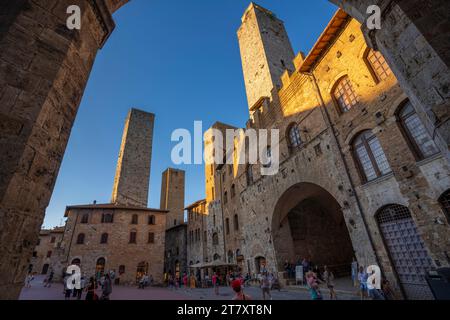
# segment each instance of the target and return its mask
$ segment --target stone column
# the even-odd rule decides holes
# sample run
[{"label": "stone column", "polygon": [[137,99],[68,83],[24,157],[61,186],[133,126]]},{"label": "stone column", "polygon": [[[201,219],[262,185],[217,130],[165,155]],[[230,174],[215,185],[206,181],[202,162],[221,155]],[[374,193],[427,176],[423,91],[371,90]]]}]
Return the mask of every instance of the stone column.
[{"label": "stone column", "polygon": [[[49,202],[75,117],[97,52],[102,46],[114,28],[111,12],[127,1],[81,0],[52,0],[48,1],[26,0],[7,0],[0,3],[0,258],[0,299],[16,299],[19,295],[33,250],[36,244],[46,208]],[[66,21],[69,16],[66,12],[69,5],[78,5],[81,10],[81,30],[69,30],[66,25]]]}]

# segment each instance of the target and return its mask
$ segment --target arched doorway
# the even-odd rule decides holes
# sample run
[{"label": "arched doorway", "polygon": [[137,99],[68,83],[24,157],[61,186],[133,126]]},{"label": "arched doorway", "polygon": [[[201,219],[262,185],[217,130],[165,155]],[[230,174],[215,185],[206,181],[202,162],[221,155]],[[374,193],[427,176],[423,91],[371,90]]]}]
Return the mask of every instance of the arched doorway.
[{"label": "arched doorway", "polygon": [[138,264],[136,274],[136,282],[138,282],[145,274],[149,274],[148,273],[149,264],[147,262],[143,261]]},{"label": "arched doorway", "polygon": [[283,266],[286,261],[293,264],[305,258],[315,266],[322,268],[326,265],[332,270],[337,277],[350,275],[350,268],[354,254],[353,247],[340,205],[331,194],[320,186],[310,183],[300,183],[289,188],[280,198],[275,207],[272,224],[272,234],[278,270],[283,271]]},{"label": "arched doorway", "polygon": [[256,274],[259,274],[263,272],[267,271],[266,266],[266,258],[260,256],[255,258],[255,266]]},{"label": "arched doorway", "polygon": [[433,263],[418,232],[417,228],[412,218],[408,208],[397,204],[393,204],[381,208],[376,215],[376,217],[384,242],[404,293],[407,299],[420,300],[434,298],[426,281],[425,276],[432,267]]},{"label": "arched doorway", "polygon": [[49,265],[50,264],[44,264],[42,270],[42,275],[46,275],[48,273]]},{"label": "arched doorway", "polygon": [[96,274],[97,279],[101,278],[104,275],[106,262],[105,258],[102,257],[102,258],[97,259],[96,266],[95,274]]}]

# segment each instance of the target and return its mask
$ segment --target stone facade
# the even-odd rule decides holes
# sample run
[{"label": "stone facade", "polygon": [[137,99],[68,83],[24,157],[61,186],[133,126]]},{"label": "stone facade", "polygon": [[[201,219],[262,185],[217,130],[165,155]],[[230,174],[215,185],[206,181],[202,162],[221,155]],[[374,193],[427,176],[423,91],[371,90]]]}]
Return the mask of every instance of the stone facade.
[{"label": "stone facade", "polygon": [[[167,212],[161,210],[127,206],[123,207],[111,204],[101,205],[73,206],[67,207],[66,212],[67,221],[59,255],[60,259],[59,270],[54,272],[58,275],[62,274],[63,268],[74,263],[80,263],[81,271],[87,276],[98,276],[99,272],[106,272],[114,269],[120,284],[134,285],[140,277],[145,272],[153,276],[155,284],[162,284],[163,278],[165,242],[165,221]],[[54,266],[56,271],[59,266]]]},{"label": "stone facade", "polygon": [[167,273],[172,274],[177,277],[184,274],[188,272],[187,259],[187,252],[188,248],[187,243],[187,224],[182,223],[172,227],[166,230],[165,253],[165,257],[164,272]]},{"label": "stone facade", "polygon": [[[45,211],[50,199],[55,182],[81,98],[97,53],[115,27],[111,14],[128,0],[74,0],[48,1],[21,0],[17,1],[3,1],[0,23],[0,189],[0,299],[16,299],[23,284],[34,246],[38,239]],[[78,5],[82,13],[82,29],[69,31],[66,27],[67,9],[71,5]]]},{"label": "stone facade", "polygon": [[58,250],[61,246],[62,239],[64,234],[64,227],[59,227],[51,230],[41,230],[39,238],[38,243],[33,253],[30,264],[29,269],[32,273],[43,274],[48,274],[51,270],[55,262],[55,257],[58,253]]},{"label": "stone facade", "polygon": [[124,205],[147,207],[149,190],[150,171],[152,152],[152,147],[154,120],[154,114],[135,109],[131,109],[126,120],[118,161],[111,202]]},{"label": "stone facade", "polygon": [[[283,262],[309,257],[315,264],[332,266],[338,273],[347,274],[354,255],[361,265],[379,264],[383,273],[405,298],[430,298],[430,293],[425,284],[421,289],[412,288],[404,282],[406,277],[419,278],[429,269],[449,265],[449,223],[438,200],[443,193],[450,188],[450,175],[447,146],[438,141],[446,135],[432,137],[427,131],[419,106],[414,103],[415,98],[401,88],[395,74],[382,55],[369,47],[360,23],[342,10],[338,11],[307,57],[301,53],[293,60],[294,70],[286,67],[279,86],[272,79],[280,74],[276,68],[255,74],[254,65],[277,66],[290,50],[282,24],[267,10],[252,3],[244,15],[242,25],[238,32],[247,93],[249,100],[250,119],[246,128],[280,130],[280,167],[278,175],[261,176],[261,165],[206,165],[207,227],[219,234],[218,247],[208,243],[208,256],[213,255],[219,247],[222,261],[237,261],[245,272],[258,272],[262,262],[272,272],[283,272]],[[406,241],[393,237],[388,228],[395,228],[397,233],[409,232],[411,237],[403,254],[420,255],[420,259],[402,260],[393,241]],[[409,229],[400,231],[402,224],[395,219],[387,223],[385,212],[395,212],[408,221]],[[418,267],[405,276],[405,264]],[[362,136],[368,137],[364,150],[361,144]],[[417,241],[417,247],[425,249],[411,249],[412,241]],[[207,139],[204,145],[207,151],[212,139]],[[407,108],[410,119],[401,116]],[[237,229],[232,222],[236,215]]]},{"label": "stone facade", "polygon": [[200,263],[208,262],[207,249],[208,245],[212,240],[210,236],[208,236],[206,208],[206,200],[200,200],[190,205],[186,208],[187,212],[187,249],[187,261],[189,266]]},{"label": "stone facade", "polygon": [[169,229],[173,227],[184,223],[185,189],[185,171],[171,168],[169,168],[163,172],[162,177],[161,192],[160,209],[169,211],[167,218],[167,224],[166,228]]}]

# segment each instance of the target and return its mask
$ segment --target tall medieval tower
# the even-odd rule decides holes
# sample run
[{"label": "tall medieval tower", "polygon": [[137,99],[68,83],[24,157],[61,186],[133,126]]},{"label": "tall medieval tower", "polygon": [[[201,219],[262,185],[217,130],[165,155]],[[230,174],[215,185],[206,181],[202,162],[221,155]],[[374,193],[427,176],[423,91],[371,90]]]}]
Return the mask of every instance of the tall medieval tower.
[{"label": "tall medieval tower", "polygon": [[131,109],[126,120],[118,162],[116,172],[112,196],[112,203],[131,206],[147,207],[148,203],[149,184],[150,176],[154,119],[156,115],[135,109]]},{"label": "tall medieval tower", "polygon": [[166,228],[168,229],[173,227],[184,223],[185,188],[185,171],[171,168],[168,168],[162,175],[160,209],[170,211],[167,214],[166,224]]},{"label": "tall medieval tower", "polygon": [[295,70],[293,62],[295,56],[283,22],[276,17],[272,12],[252,2],[245,12],[242,18],[242,23],[238,31],[238,36],[248,103],[250,110],[263,97],[271,97],[272,90],[281,87],[281,77],[285,70],[293,71]]}]

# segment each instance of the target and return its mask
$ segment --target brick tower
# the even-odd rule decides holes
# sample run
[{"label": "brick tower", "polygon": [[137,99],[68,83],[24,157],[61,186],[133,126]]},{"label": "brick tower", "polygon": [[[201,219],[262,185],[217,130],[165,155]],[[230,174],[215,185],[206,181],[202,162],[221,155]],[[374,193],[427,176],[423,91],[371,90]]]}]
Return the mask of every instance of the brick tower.
[{"label": "brick tower", "polygon": [[238,31],[238,36],[243,70],[248,103],[250,109],[263,97],[270,97],[273,89],[281,86],[281,77],[285,70],[295,71],[293,61],[295,56],[283,22],[276,17],[272,12],[252,2],[245,12],[242,18],[242,23]]},{"label": "brick tower", "polygon": [[168,168],[162,175],[161,193],[160,210],[168,210],[166,226],[167,229],[171,228],[184,222],[184,204],[185,190],[185,171],[171,168]]},{"label": "brick tower", "polygon": [[154,114],[135,109],[131,109],[126,120],[118,162],[116,172],[112,196],[112,203],[132,206],[147,207],[150,175],[154,121]]}]

